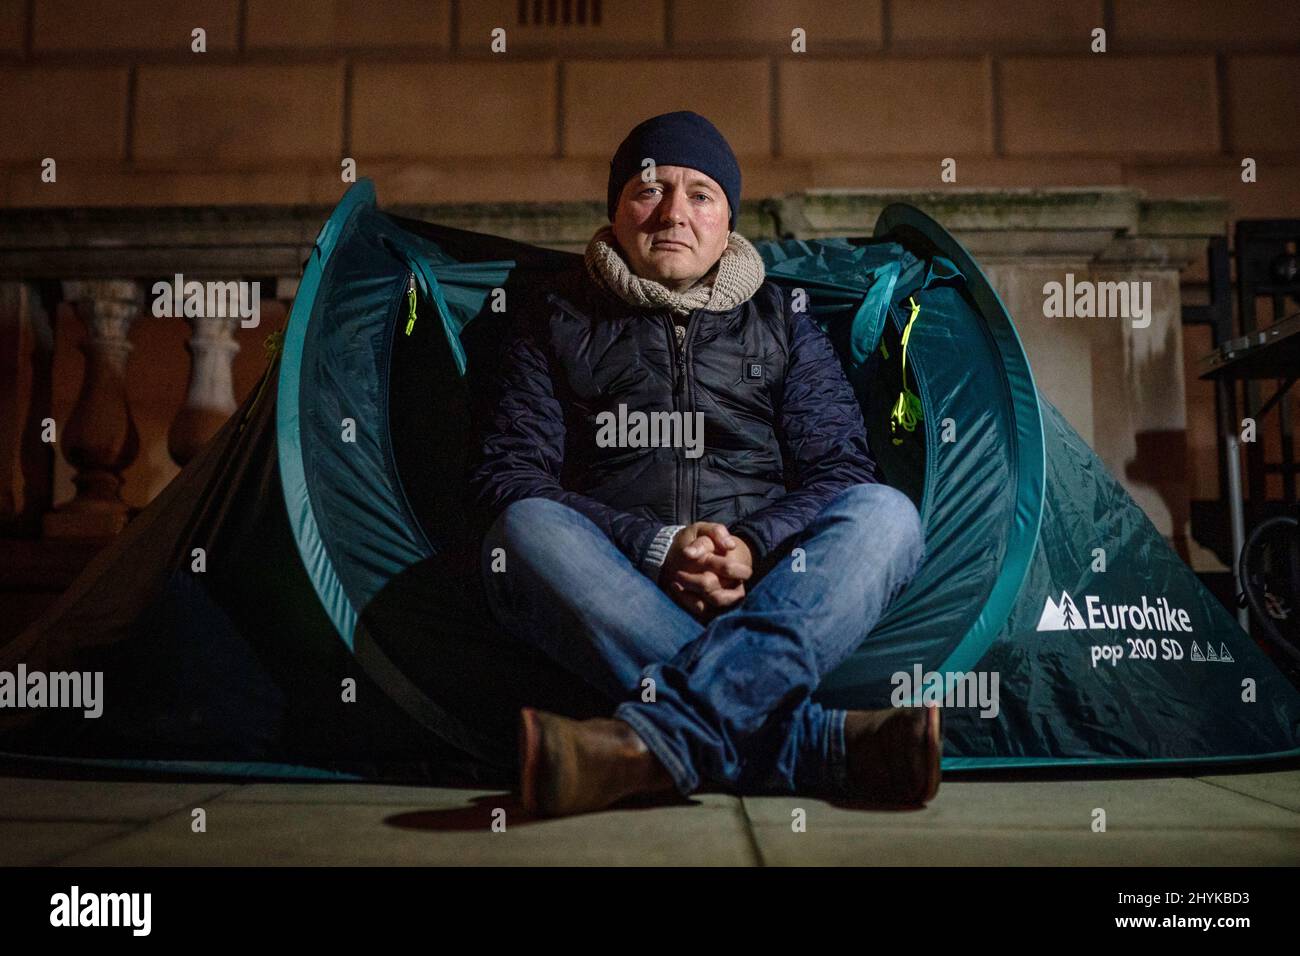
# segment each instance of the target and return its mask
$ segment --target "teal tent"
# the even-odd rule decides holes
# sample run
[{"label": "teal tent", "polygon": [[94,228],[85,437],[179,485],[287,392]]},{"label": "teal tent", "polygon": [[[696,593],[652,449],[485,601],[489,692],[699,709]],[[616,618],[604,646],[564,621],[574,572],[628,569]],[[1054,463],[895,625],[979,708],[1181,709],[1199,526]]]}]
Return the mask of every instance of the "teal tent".
[{"label": "teal tent", "polygon": [[[104,721],[31,719],[0,732],[0,750],[34,759],[262,776],[334,775],[368,779],[433,779],[452,767],[475,779],[507,780],[512,770],[514,714],[524,701],[580,716],[605,713],[613,704],[491,626],[477,584],[477,550],[466,520],[465,475],[472,451],[472,417],[509,319],[498,303],[525,303],[578,262],[577,256],[385,214],[365,181],[350,189],[316,239],[276,358],[256,391],[211,444],[85,573],[54,608],[0,655],[0,668],[19,660],[102,665],[107,701],[116,683],[123,706],[105,709]],[[757,241],[771,279],[794,290],[835,344],[859,399],[886,480],[911,496],[924,518],[928,557],[916,576],[857,651],[823,682],[816,696],[834,707],[874,707],[941,696],[948,705],[944,769],[1244,761],[1300,755],[1300,696],[1174,552],[1061,415],[1039,393],[1010,317],[976,263],[945,230],[913,207],[885,209],[871,238]],[[207,571],[194,573],[187,561],[194,547],[206,548]]]}]

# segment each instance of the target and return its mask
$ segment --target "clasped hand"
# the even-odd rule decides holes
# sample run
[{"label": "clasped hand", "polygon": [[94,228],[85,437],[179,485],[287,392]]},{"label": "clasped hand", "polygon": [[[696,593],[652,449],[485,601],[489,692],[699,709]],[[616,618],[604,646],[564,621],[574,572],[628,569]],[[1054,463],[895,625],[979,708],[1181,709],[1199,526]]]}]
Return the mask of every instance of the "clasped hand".
[{"label": "clasped hand", "polygon": [[705,620],[742,600],[745,595],[745,584],[753,575],[753,561],[750,549],[742,539],[730,534],[723,524],[712,522],[696,522],[680,530],[674,538],[661,569],[659,584],[674,601],[698,619]]}]

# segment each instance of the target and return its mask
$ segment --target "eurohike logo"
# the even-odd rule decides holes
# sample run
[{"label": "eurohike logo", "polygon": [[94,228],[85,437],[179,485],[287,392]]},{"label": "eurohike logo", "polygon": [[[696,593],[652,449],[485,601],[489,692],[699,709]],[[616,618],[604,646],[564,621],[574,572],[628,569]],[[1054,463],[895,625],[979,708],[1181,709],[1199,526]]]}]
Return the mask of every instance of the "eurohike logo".
[{"label": "eurohike logo", "polygon": [[1056,631],[1072,629],[1087,629],[1083,619],[1069,594],[1063,590],[1059,603],[1053,601],[1051,595],[1047,596],[1044,608],[1036,629],[1038,631]]},{"label": "eurohike logo", "polygon": [[1084,602],[1088,614],[1083,615],[1068,592],[1062,591],[1059,600],[1047,597],[1036,631],[1089,630],[1145,630],[1189,633],[1193,630],[1188,612],[1183,609],[1171,607],[1165,597],[1158,598],[1152,605],[1144,594],[1139,605],[1106,605],[1096,595],[1085,595]]}]

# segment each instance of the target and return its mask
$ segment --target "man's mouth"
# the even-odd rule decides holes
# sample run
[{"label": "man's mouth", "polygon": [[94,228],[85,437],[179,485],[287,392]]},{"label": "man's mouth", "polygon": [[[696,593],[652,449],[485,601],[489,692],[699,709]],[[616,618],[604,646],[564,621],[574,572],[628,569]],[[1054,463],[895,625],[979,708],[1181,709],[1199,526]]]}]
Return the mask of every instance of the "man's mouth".
[{"label": "man's mouth", "polygon": [[688,248],[685,243],[671,240],[657,240],[652,243],[652,247],[660,248],[661,247],[670,249],[677,248],[684,250]]}]

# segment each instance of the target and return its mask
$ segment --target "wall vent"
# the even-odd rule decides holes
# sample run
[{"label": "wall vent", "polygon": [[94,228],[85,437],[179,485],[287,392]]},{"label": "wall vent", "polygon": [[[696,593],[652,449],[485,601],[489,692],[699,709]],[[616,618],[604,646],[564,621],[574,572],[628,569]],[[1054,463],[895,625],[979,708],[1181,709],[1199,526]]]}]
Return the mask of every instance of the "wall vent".
[{"label": "wall vent", "polygon": [[581,26],[601,26],[602,0],[517,0],[517,21],[520,26],[548,27],[576,25]]}]

